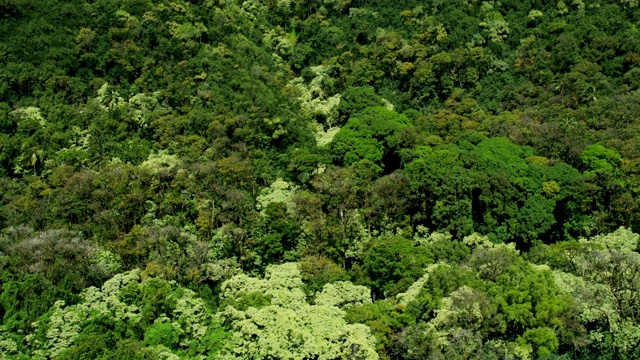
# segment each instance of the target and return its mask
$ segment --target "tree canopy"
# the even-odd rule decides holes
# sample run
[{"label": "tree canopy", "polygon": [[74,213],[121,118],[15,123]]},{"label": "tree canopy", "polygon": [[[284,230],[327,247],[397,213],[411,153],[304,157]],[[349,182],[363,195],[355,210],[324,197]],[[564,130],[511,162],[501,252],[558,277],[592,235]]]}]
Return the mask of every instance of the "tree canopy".
[{"label": "tree canopy", "polygon": [[639,249],[640,207],[640,7],[637,0],[512,1],[452,0],[294,0],[85,0],[51,1],[0,0],[0,358],[17,359],[523,359],[640,359]]}]

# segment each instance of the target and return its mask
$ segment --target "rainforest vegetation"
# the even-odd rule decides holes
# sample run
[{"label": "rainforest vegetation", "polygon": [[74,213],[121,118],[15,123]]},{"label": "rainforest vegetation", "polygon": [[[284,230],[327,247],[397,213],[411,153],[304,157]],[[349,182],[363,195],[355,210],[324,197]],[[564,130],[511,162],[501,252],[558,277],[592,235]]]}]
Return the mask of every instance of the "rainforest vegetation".
[{"label": "rainforest vegetation", "polygon": [[640,5],[636,0],[145,0],[0,0],[0,359],[366,359],[601,360],[640,359],[640,121]]}]

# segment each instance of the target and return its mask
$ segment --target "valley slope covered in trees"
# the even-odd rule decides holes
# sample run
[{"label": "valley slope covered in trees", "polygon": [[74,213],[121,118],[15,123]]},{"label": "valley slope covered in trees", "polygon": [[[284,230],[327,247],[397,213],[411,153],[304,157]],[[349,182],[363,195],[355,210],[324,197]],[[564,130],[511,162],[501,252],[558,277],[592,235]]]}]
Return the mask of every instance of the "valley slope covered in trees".
[{"label": "valley slope covered in trees", "polygon": [[551,359],[640,359],[640,49],[640,5],[637,0],[153,0],[0,0],[0,359],[482,359]]}]

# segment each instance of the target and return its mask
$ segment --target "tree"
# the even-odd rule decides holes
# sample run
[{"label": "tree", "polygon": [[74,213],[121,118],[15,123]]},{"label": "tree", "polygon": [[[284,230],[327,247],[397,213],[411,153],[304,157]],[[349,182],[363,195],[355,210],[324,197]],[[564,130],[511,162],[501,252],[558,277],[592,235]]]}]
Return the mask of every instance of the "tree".
[{"label": "tree", "polygon": [[99,358],[123,350],[114,348],[127,338],[138,338],[142,344],[136,352],[140,355],[157,357],[181,354],[192,356],[215,353],[220,350],[222,340],[228,336],[219,326],[203,302],[193,291],[178,287],[173,283],[154,278],[141,279],[141,270],[133,271],[117,275],[105,282],[102,288],[90,287],[83,292],[81,301],[74,305],[66,305],[64,301],[57,301],[51,309],[49,315],[40,319],[36,325],[36,330],[28,339],[33,350],[32,355],[38,357],[57,357],[73,359],[80,355],[91,354]]},{"label": "tree", "polygon": [[[367,326],[360,324],[348,325],[344,319],[345,313],[331,303],[311,305],[307,304],[301,288],[302,284],[301,274],[296,263],[288,263],[281,265],[268,267],[263,280],[240,275],[230,279],[222,285],[222,298],[234,301],[240,294],[256,292],[266,295],[271,299],[270,304],[259,308],[249,308],[244,312],[230,305],[220,313],[235,334],[233,342],[222,358],[227,359],[252,359],[256,357],[299,358],[317,357],[321,359],[379,359],[375,349],[375,340]],[[337,285],[325,285],[325,289],[333,288]],[[347,287],[359,291],[358,287],[351,285]],[[343,287],[347,283],[343,283],[338,287]],[[319,295],[322,300],[324,295]]]},{"label": "tree", "polygon": [[363,263],[365,271],[371,281],[374,298],[390,297],[405,290],[410,284],[421,276],[426,266],[432,262],[432,255],[428,250],[422,247],[415,247],[412,241],[398,236],[391,236],[376,239],[367,253]]},{"label": "tree", "polygon": [[640,338],[636,336],[638,329],[640,301],[634,289],[638,286],[640,266],[640,256],[637,252],[639,236],[627,229],[621,228],[612,233],[579,240],[582,246],[577,253],[570,254],[568,249],[563,253],[569,260],[571,265],[566,272],[556,271],[554,275],[559,286],[573,295],[580,306],[581,314],[580,318],[584,325],[592,328],[588,335],[595,352],[611,351],[621,357],[634,356],[640,343]]},{"label": "tree", "polygon": [[335,137],[330,145],[330,150],[336,163],[348,166],[362,159],[368,160],[390,172],[397,166],[398,151],[400,147],[401,131],[408,126],[410,122],[405,116],[383,107],[375,107],[364,110],[355,117],[351,118]]},{"label": "tree", "polygon": [[339,122],[338,126],[341,126],[347,123],[349,119],[356,116],[367,108],[384,106],[384,104],[381,97],[375,93],[375,90],[371,87],[366,86],[364,87],[350,87],[342,93],[337,110],[339,114]]},{"label": "tree", "polygon": [[33,322],[43,314],[59,299],[74,303],[79,300],[78,293],[87,286],[98,285],[110,275],[110,269],[100,262],[100,249],[92,245],[77,232],[65,230],[50,230],[38,233],[27,227],[9,228],[8,234],[0,237],[0,253],[3,253],[2,280],[2,289],[0,293],[0,307],[3,318],[2,323],[8,329],[25,332],[31,329]]}]

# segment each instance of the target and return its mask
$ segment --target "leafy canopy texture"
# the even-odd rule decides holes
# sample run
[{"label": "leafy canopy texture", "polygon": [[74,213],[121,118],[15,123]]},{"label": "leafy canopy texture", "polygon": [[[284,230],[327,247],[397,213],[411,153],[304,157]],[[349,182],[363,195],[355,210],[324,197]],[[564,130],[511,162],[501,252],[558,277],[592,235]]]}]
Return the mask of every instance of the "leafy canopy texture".
[{"label": "leafy canopy texture", "polygon": [[86,352],[100,358],[115,353],[117,349],[100,342],[87,344],[87,340],[98,336],[114,339],[139,337],[140,347],[135,353],[139,356],[144,354],[158,358],[178,358],[178,355],[216,353],[216,343],[226,336],[201,299],[193,291],[178,287],[175,283],[153,278],[143,279],[139,269],[117,275],[105,282],[101,288],[89,287],[82,293],[82,301],[75,305],[65,306],[64,300],[56,302],[48,314],[36,323],[36,331],[26,338],[34,349],[32,357],[37,359],[58,358],[73,358]]},{"label": "leafy canopy texture", "polygon": [[536,360],[640,360],[640,104],[640,0],[39,0],[0,0],[0,359],[199,360],[227,359]]},{"label": "leafy canopy texture", "polygon": [[[247,359],[266,358],[289,359],[379,359],[375,347],[375,340],[366,324],[349,324],[344,320],[345,312],[338,307],[353,304],[370,303],[371,299],[366,288],[352,285],[347,282],[338,282],[334,284],[327,284],[317,298],[315,306],[307,303],[303,292],[301,275],[298,263],[287,263],[268,267],[264,279],[254,278],[239,274],[222,284],[222,296],[228,305],[219,315],[225,322],[229,322],[233,331],[232,348],[222,359]],[[257,307],[251,306],[243,310],[238,309],[241,298],[256,292],[269,300]]]}]

